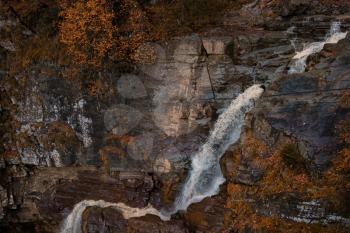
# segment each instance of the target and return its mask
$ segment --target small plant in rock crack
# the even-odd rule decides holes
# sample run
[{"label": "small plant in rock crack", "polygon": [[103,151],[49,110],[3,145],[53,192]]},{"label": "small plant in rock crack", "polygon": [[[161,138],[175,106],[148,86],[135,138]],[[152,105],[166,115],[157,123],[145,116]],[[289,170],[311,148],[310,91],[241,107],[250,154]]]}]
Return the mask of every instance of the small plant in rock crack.
[{"label": "small plant in rock crack", "polygon": [[281,151],[280,154],[284,163],[289,167],[293,169],[300,170],[304,169],[305,167],[305,160],[302,156],[296,144],[291,143],[284,146]]}]

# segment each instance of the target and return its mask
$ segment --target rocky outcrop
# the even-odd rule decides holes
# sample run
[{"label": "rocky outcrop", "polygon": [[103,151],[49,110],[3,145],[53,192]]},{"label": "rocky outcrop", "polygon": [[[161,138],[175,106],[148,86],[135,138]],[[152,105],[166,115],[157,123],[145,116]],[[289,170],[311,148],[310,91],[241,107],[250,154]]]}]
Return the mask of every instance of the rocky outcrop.
[{"label": "rocky outcrop", "polygon": [[250,22],[254,24],[263,24],[268,22],[270,23],[281,18],[290,18],[301,15],[306,18],[310,15],[337,15],[347,13],[349,10],[350,4],[346,1],[318,1],[312,1],[290,0],[255,0],[243,7],[240,12],[242,16],[249,18]]},{"label": "rocky outcrop", "polygon": [[[337,187],[339,194],[336,205],[334,196],[326,194],[328,191],[315,191],[325,185],[332,173],[334,162],[346,145],[340,142],[338,132],[339,126],[348,118],[349,108],[343,104],[348,92],[349,86],[347,71],[349,67],[342,59],[347,52],[350,41],[349,36],[335,45],[328,45],[317,57],[309,58],[307,73],[298,74],[280,75],[267,89],[257,105],[246,118],[246,127],[241,137],[240,145],[233,148],[235,158],[225,158],[225,168],[230,171],[227,175],[230,182],[242,188],[246,187],[245,193],[239,197],[234,193],[230,194],[234,201],[242,201],[242,198],[260,214],[266,216],[273,216],[298,222],[327,224],[338,223],[348,226],[350,220],[346,217],[348,212],[341,207],[346,205],[345,197],[348,192],[347,188],[341,185]],[[284,188],[280,189],[274,184],[284,184]],[[270,187],[265,189],[257,188],[267,186],[267,182]],[[308,188],[297,188],[302,186],[306,184]],[[282,169],[281,173],[272,171]],[[318,195],[319,199],[311,199]],[[281,169],[281,163],[286,165]],[[296,185],[289,186],[292,182]],[[326,61],[330,65],[325,65]],[[271,178],[269,174],[274,174]]]},{"label": "rocky outcrop", "polygon": [[[310,67],[308,73],[289,76],[283,76],[274,82],[266,93],[266,98],[269,98],[270,102],[264,101],[262,104],[270,103],[260,107],[266,110],[270,108],[272,109],[265,114],[266,119],[273,128],[281,131],[285,134],[292,137],[297,135],[303,155],[317,167],[321,169],[325,167],[334,157],[334,152],[337,151],[336,134],[335,130],[338,123],[345,118],[348,113],[348,109],[339,105],[339,100],[346,92],[350,85],[346,80],[349,78],[341,72],[348,69],[347,65],[339,61],[346,51],[339,48],[348,48],[349,38],[349,37],[335,45],[329,46],[322,52],[323,56],[315,67]],[[330,68],[322,65],[324,59],[329,61],[332,58],[325,54],[335,54],[332,56],[337,57],[331,64]],[[261,122],[261,115],[259,117]],[[273,105],[271,103],[277,103]]]},{"label": "rocky outcrop", "polygon": [[[114,64],[111,69],[92,74],[90,79],[69,80],[62,77],[66,67],[44,61],[38,62],[9,80],[7,67],[1,66],[1,92],[5,94],[1,101],[1,126],[4,130],[0,158],[0,229],[17,233],[31,228],[35,232],[54,232],[76,203],[86,199],[125,203],[134,207],[143,207],[150,203],[158,209],[171,206],[190,168],[189,159],[205,140],[217,117],[238,94],[254,83],[265,83],[266,92],[253,111],[247,115],[246,128],[241,138],[240,144],[232,146],[221,162],[228,185],[237,183],[242,187],[254,188],[262,186],[269,170],[262,166],[256,158],[268,162],[272,152],[279,151],[278,146],[293,145],[286,148],[298,152],[297,169],[301,166],[303,173],[315,178],[323,175],[344,145],[337,143],[335,126],[348,117],[349,107],[347,98],[350,42],[349,37],[335,45],[326,45],[322,52],[309,57],[305,74],[287,74],[292,56],[306,42],[322,40],[329,29],[330,22],[336,18],[343,22],[343,29],[349,26],[348,15],[334,16],[348,9],[346,4],[336,3],[330,9],[321,3],[318,7],[315,1],[256,1],[241,11],[241,16],[227,14],[221,28],[171,39],[165,43],[148,43],[157,54],[154,64]],[[226,223],[234,218],[227,202],[233,198],[225,184],[219,195],[190,206],[187,212],[178,214],[170,222],[163,222],[158,217],[150,216],[125,220],[116,209],[87,208],[83,216],[83,232],[220,232],[232,228]],[[274,193],[263,200],[251,189],[245,198],[258,214],[296,221],[330,223],[348,222],[344,215],[348,210],[337,212],[327,203],[331,200],[311,200],[299,192]],[[14,52],[15,42],[2,41],[0,55],[2,59]],[[0,28],[21,27],[17,22],[10,19],[0,21]],[[304,16],[311,13],[332,12],[327,15]],[[250,141],[252,135],[260,142]],[[257,26],[248,27],[253,20]]]}]

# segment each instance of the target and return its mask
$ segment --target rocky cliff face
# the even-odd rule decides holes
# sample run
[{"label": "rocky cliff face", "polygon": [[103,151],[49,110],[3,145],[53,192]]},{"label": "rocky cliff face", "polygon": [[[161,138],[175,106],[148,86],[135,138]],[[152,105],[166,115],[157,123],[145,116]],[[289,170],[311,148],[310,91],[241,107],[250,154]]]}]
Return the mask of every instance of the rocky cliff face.
[{"label": "rocky cliff face", "polygon": [[[230,178],[232,182],[227,190],[242,191],[243,195],[232,194],[231,201],[239,201],[243,198],[250,202],[254,209],[263,215],[271,215],[300,222],[328,223],[341,222],[347,226],[348,222],[347,215],[348,211],[345,203],[348,193],[346,186],[341,180],[348,179],[346,175],[336,175],[339,182],[334,183],[332,170],[338,160],[342,163],[347,163],[343,156],[345,144],[339,139],[338,130],[347,120],[349,109],[343,102],[347,92],[349,82],[342,71],[347,65],[341,61],[350,38],[348,37],[337,45],[327,46],[324,51],[319,54],[317,64],[313,64],[315,57],[310,59],[307,73],[292,75],[282,75],[270,86],[255,108],[247,117],[245,130],[241,137],[241,143],[232,155],[237,157],[229,165]],[[328,65],[321,65],[325,60],[332,62]],[[334,192],[326,189],[326,185],[330,189],[334,188],[339,191]],[[248,188],[243,192],[242,187]]]},{"label": "rocky cliff face", "polygon": [[[266,223],[272,219],[280,225],[295,226],[317,232],[321,222],[330,233],[334,229],[346,232],[349,226],[347,200],[349,193],[346,174],[339,175],[332,170],[350,143],[340,137],[346,133],[350,111],[349,104],[349,59],[350,36],[334,45],[326,45],[323,51],[308,58],[306,73],[287,74],[295,51],[301,49],[303,43],[323,40],[329,29],[332,21],[341,21],[343,32],[349,28],[348,4],[339,3],[328,9],[326,3],[315,8],[313,0],[308,3],[297,1],[257,1],[238,12],[226,15],[220,28],[208,28],[207,32],[175,38],[163,43],[148,43],[157,55],[154,64],[115,64],[111,69],[102,71],[88,79],[65,79],[62,75],[64,67],[49,61],[39,61],[24,70],[18,70],[15,75],[10,74],[11,64],[1,64],[1,116],[2,142],[0,162],[0,228],[5,232],[57,232],[62,221],[79,201],[86,199],[122,202],[134,207],[143,207],[150,203],[157,208],[171,206],[190,168],[189,159],[205,140],[218,115],[240,93],[254,83],[266,84],[266,92],[246,118],[246,126],[239,143],[231,147],[220,162],[227,181],[218,195],[190,206],[186,213],[180,213],[167,223],[154,216],[148,216],[126,220],[115,209],[90,207],[83,213],[82,232],[227,232],[242,229],[259,232],[284,231]],[[23,34],[28,33],[19,21],[4,14],[0,22],[0,29],[5,33],[19,30]],[[5,61],[16,51],[16,43],[4,37],[1,41],[1,59]],[[241,219],[256,220],[255,226]]]}]

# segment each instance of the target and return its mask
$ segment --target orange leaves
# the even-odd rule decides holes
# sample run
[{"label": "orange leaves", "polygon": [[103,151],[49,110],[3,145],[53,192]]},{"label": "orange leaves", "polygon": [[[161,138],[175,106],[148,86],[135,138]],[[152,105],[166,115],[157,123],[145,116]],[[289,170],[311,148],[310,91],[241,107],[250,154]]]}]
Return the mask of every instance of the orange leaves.
[{"label": "orange leaves", "polygon": [[10,150],[12,151],[6,151],[2,154],[1,155],[5,160],[7,159],[18,158],[18,160],[20,156],[18,152],[14,150]]},{"label": "orange leaves", "polygon": [[138,47],[132,55],[131,55],[133,60],[139,63],[146,64],[152,64],[155,62],[156,58],[156,53],[153,47],[149,44],[142,44],[142,45]]},{"label": "orange leaves", "polygon": [[304,185],[308,183],[309,181],[310,183],[310,179],[309,176],[308,176],[305,174],[299,174],[295,176],[294,175],[294,180],[299,183]]},{"label": "orange leaves", "polygon": [[345,91],[341,97],[340,96],[339,102],[339,106],[345,109],[348,108],[350,108],[350,91]]},{"label": "orange leaves", "polygon": [[59,24],[60,34],[60,41],[67,46],[68,52],[73,58],[75,63],[81,65],[92,65],[96,68],[101,66],[105,58],[110,58],[116,60],[128,60],[140,62],[144,60],[148,60],[149,56],[155,56],[154,52],[145,57],[139,54],[148,52],[138,49],[144,43],[152,39],[150,32],[151,27],[145,13],[136,0],[123,0],[118,2],[118,9],[114,9],[106,0],[78,0],[71,4],[63,1],[61,4],[62,10],[60,14],[63,18],[62,22]]},{"label": "orange leaves", "polygon": [[135,141],[135,137],[127,135],[123,135],[121,136],[113,134],[109,134],[106,139],[110,141],[119,142],[123,145],[124,145],[124,146],[134,142]]},{"label": "orange leaves", "polygon": [[120,141],[123,145],[127,145],[134,142],[135,140],[136,139],[132,136],[125,135],[120,137]]},{"label": "orange leaves", "polygon": [[339,186],[343,189],[347,189],[348,192],[350,192],[350,135],[350,113],[345,118],[345,120],[339,122],[336,127],[336,130],[338,138],[338,142],[343,148],[338,154],[337,158],[333,162],[332,167],[326,172],[326,176],[329,181],[335,186]]},{"label": "orange leaves", "polygon": [[106,80],[100,79],[96,79],[98,80],[92,80],[88,82],[87,89],[89,95],[92,96],[93,96],[99,99],[106,99],[112,92],[109,86],[110,84]]},{"label": "orange leaves", "polygon": [[146,4],[141,6],[138,0],[122,0],[118,1],[98,0],[78,0],[74,1],[66,0],[59,0],[61,8],[61,14],[62,20],[59,24],[59,34],[60,42],[66,45],[68,52],[75,64],[91,66],[98,69],[107,59],[118,60],[116,61],[124,60],[142,63],[151,63],[155,58],[155,53],[151,50],[145,50],[144,44],[151,41],[168,39],[171,36],[182,34],[188,31],[195,24],[204,25],[215,22],[220,18],[220,12],[227,6],[229,1],[225,0],[220,0],[192,1],[177,1],[170,3],[161,2],[156,4]]},{"label": "orange leaves", "polygon": [[244,201],[237,201],[233,203],[234,207],[233,208],[233,217],[232,226],[233,226],[237,229],[243,229],[247,226],[251,225],[254,221],[255,214],[250,204]]},{"label": "orange leaves", "polygon": [[[245,189],[244,191],[244,186],[243,186],[239,184],[237,184],[229,183],[227,186],[227,193],[231,195],[231,196],[235,196],[240,194],[243,193],[244,193]],[[231,207],[229,206],[228,206],[229,208]],[[228,205],[230,205],[229,203]]]},{"label": "orange leaves", "polygon": [[245,143],[246,147],[246,151],[248,148],[248,153],[249,153],[254,157],[261,156],[267,153],[268,149],[265,143],[253,136],[252,132],[248,131],[247,134]]},{"label": "orange leaves", "polygon": [[349,112],[345,118],[347,120],[343,120],[341,121],[337,124],[335,129],[338,137],[338,141],[339,143],[350,144],[350,114]]},{"label": "orange leaves", "polygon": [[335,160],[333,164],[336,169],[335,169],[336,171],[341,173],[345,173],[349,172],[350,166],[350,148],[345,148],[340,152],[339,157]]},{"label": "orange leaves", "polygon": [[270,195],[278,193],[289,192],[306,192],[307,188],[311,183],[310,178],[307,174],[291,168],[285,164],[281,155],[281,151],[282,151],[284,147],[281,149],[276,150],[270,157],[267,157],[263,163],[266,171],[266,173],[261,183],[261,189],[259,192],[259,196],[263,198]]},{"label": "orange leaves", "polygon": [[[227,183],[227,198],[226,207],[230,209],[233,215],[225,221],[225,224],[238,232],[243,232],[247,227],[256,231],[271,232],[284,232],[288,233],[297,232],[322,232],[326,233],[335,232],[347,232],[346,228],[336,225],[324,226],[320,224],[310,224],[298,223],[280,218],[275,216],[263,216],[255,212],[253,204],[255,200],[267,200],[271,197],[279,193],[291,193],[296,192],[302,194],[305,200],[317,200],[325,198],[330,201],[332,210],[336,213],[346,211],[346,194],[350,189],[349,175],[350,163],[350,148],[345,148],[340,152],[330,168],[324,173],[322,177],[315,178],[310,176],[302,170],[297,170],[292,168],[285,163],[281,154],[284,148],[290,144],[278,145],[270,156],[262,156],[249,157],[254,162],[265,169],[265,174],[262,180],[255,186],[250,186],[232,183]],[[244,146],[248,145],[260,147],[258,142],[250,135],[244,142]]]},{"label": "orange leaves", "polygon": [[114,28],[112,24],[113,14],[110,10],[109,6],[105,0],[87,0],[89,1],[79,0],[71,5],[70,4],[62,3],[63,9],[60,14],[63,18],[62,22],[59,24],[60,34],[60,41],[67,46],[68,52],[72,56],[75,63],[80,64],[85,64],[89,65],[100,66],[103,58],[112,47],[113,36]]},{"label": "orange leaves", "polygon": [[155,57],[155,53],[149,53],[140,48],[144,47],[144,43],[153,39],[151,33],[151,26],[145,12],[141,8],[138,3],[134,0],[124,0],[121,5],[121,10],[118,12],[128,12],[127,16],[125,16],[123,20],[126,21],[122,24],[118,25],[118,29],[117,38],[115,42],[118,49],[116,49],[114,54],[113,54],[116,59],[128,59],[132,61],[141,62],[147,61],[149,56],[151,56],[151,60]]},{"label": "orange leaves", "polygon": [[338,187],[336,188],[339,190],[344,189],[350,192],[350,148],[344,148],[339,154],[337,158],[333,162],[333,166],[327,171],[325,175],[330,186]]}]

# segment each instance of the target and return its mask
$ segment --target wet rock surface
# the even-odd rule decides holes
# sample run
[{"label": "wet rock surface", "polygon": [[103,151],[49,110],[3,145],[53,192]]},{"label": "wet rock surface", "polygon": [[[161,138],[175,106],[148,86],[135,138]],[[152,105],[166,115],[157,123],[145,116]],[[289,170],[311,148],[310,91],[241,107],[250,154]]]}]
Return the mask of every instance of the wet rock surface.
[{"label": "wet rock surface", "polygon": [[83,221],[83,233],[102,232],[117,232],[148,233],[158,232],[163,233],[188,233],[189,231],[182,220],[173,220],[165,222],[154,216],[148,215],[144,217],[137,218],[126,220],[115,210],[107,208],[106,209],[102,209],[94,207],[91,207],[84,212]]},{"label": "wet rock surface", "polygon": [[[307,173],[317,176],[325,172],[344,145],[337,143],[336,126],[349,116],[350,108],[346,96],[350,87],[349,68],[350,36],[335,45],[326,45],[323,51],[308,59],[306,73],[287,75],[292,55],[301,49],[302,43],[322,40],[329,29],[332,20],[341,20],[343,30],[348,29],[350,23],[348,15],[338,15],[347,11],[347,6],[336,4],[330,8],[311,2],[291,0],[283,1],[283,7],[269,5],[267,1],[258,1],[242,10],[239,20],[236,15],[225,17],[223,28],[173,39],[163,44],[151,43],[158,56],[154,64],[128,65],[122,69],[104,71],[92,81],[87,81],[77,84],[60,76],[61,69],[58,65],[45,63],[35,65],[14,80],[7,80],[1,71],[1,91],[5,97],[1,101],[1,126],[6,130],[0,158],[0,228],[7,232],[55,232],[76,203],[85,199],[123,202],[134,207],[143,207],[150,203],[158,209],[171,206],[185,179],[190,167],[190,158],[205,140],[219,113],[240,93],[255,82],[265,84],[267,89],[253,111],[247,116],[246,129],[242,134],[240,144],[232,146],[221,162],[227,182],[252,187],[258,186],[268,172],[254,161],[248,138],[248,131],[268,146],[271,151],[278,145],[294,142],[306,165]],[[180,213],[170,221],[164,222],[157,217],[148,215],[143,217],[126,220],[115,209],[90,207],[83,213],[82,232],[220,232],[228,230],[227,218],[232,218],[225,199],[231,197],[223,185],[219,195],[190,206],[186,213]],[[291,192],[286,194],[273,196],[263,201],[250,193],[245,199],[253,199],[253,205],[258,213],[298,221],[348,224],[345,216],[348,212],[337,213],[327,206],[327,200],[313,202],[301,195]],[[16,47],[12,42],[2,41],[0,46],[10,53]],[[243,28],[252,20],[257,24],[247,31]],[[237,168],[234,163],[237,149],[241,159]],[[268,159],[268,152],[259,151],[257,155]],[[265,16],[266,12],[276,14],[276,18]],[[11,26],[17,22],[5,21]]]},{"label": "wet rock surface", "polygon": [[[245,129],[241,136],[240,148],[234,148],[236,158],[230,158],[235,162],[226,163],[226,170],[232,171],[227,175],[232,184],[238,184],[242,187],[249,187],[243,198],[259,213],[266,216],[276,216],[298,222],[313,223],[341,223],[348,226],[347,210],[332,207],[334,200],[331,196],[318,199],[310,199],[307,193],[314,192],[311,183],[328,178],[320,178],[328,175],[327,171],[331,170],[334,162],[346,145],[339,142],[336,130],[344,119],[348,118],[349,108],[344,106],[341,101],[348,93],[350,78],[345,71],[350,67],[339,61],[349,45],[349,36],[338,44],[327,47],[327,56],[325,50],[320,54],[321,58],[318,62],[322,63],[323,59],[331,63],[326,66],[315,65],[310,62],[306,73],[280,76],[269,86],[257,105],[247,116]],[[293,174],[311,178],[306,178],[313,180],[305,190],[293,187],[287,192],[288,188],[280,189],[273,184],[287,182],[283,185],[288,186],[287,176],[293,177]],[[277,173],[269,178],[272,169],[279,170],[275,160],[279,155],[287,166],[283,168],[286,173]],[[266,181],[274,191],[268,191],[263,188],[259,191],[259,186],[267,186]],[[236,194],[232,193],[231,197],[235,204],[240,201]],[[264,160],[268,163],[269,159],[272,163],[270,168],[264,168]],[[339,197],[340,205],[346,205],[343,198]],[[293,181],[302,184],[302,179]],[[284,145],[287,149],[279,149]],[[225,161],[231,161],[227,157]],[[266,197],[264,193],[269,193]],[[345,188],[344,192],[348,193]],[[326,191],[322,191],[326,195]]]}]

